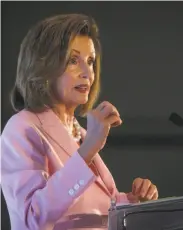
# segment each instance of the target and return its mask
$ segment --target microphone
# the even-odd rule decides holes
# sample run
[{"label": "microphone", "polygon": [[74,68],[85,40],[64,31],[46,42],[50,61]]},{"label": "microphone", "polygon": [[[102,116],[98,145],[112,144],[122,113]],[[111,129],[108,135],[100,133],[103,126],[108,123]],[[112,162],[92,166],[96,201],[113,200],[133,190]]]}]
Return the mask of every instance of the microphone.
[{"label": "microphone", "polygon": [[180,127],[182,127],[183,125],[183,118],[179,115],[178,114],[173,112],[173,114],[172,112],[169,118],[170,121],[174,124]]}]

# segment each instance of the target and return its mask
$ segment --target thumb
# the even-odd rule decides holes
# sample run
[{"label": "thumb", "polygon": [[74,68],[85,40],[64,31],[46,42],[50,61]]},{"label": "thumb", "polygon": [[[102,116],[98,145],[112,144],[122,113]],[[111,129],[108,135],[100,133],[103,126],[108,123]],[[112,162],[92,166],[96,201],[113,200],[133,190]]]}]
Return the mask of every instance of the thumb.
[{"label": "thumb", "polygon": [[131,192],[129,193],[127,193],[127,197],[130,203],[139,203],[140,202],[138,196],[133,195],[133,193]]}]

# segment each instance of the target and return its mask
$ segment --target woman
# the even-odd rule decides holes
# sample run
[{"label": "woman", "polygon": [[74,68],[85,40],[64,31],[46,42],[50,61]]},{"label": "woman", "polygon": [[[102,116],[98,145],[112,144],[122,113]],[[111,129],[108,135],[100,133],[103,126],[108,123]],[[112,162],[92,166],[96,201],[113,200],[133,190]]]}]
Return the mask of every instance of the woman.
[{"label": "woman", "polygon": [[[10,217],[12,230],[46,230],[87,229],[107,229],[106,220],[111,198],[123,203],[132,202],[138,202],[142,199],[149,200],[158,198],[157,188],[148,180],[138,178],[133,182],[132,191],[127,194],[119,192],[111,175],[98,153],[103,147],[111,127],[120,126],[122,121],[116,108],[108,102],[103,102],[94,109],[92,107],[98,96],[100,84],[100,44],[98,38],[98,30],[94,20],[84,15],[75,14],[60,15],[41,21],[28,32],[21,45],[18,61],[16,82],[12,95],[12,105],[18,112],[9,120],[4,129],[1,137],[2,157],[2,187]],[[87,115],[87,132],[79,125],[74,115],[77,108],[82,116]]]}]

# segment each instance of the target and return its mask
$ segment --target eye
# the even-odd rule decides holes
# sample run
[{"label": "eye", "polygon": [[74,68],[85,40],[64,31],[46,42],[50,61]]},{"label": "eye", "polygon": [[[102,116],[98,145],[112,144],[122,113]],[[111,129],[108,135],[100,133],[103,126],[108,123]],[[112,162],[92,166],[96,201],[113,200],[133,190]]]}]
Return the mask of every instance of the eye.
[{"label": "eye", "polygon": [[69,60],[68,64],[75,65],[77,65],[78,61],[78,57],[74,56],[72,56]]},{"label": "eye", "polygon": [[90,65],[93,65],[95,63],[95,59],[92,57],[90,57],[88,61],[89,66]]}]

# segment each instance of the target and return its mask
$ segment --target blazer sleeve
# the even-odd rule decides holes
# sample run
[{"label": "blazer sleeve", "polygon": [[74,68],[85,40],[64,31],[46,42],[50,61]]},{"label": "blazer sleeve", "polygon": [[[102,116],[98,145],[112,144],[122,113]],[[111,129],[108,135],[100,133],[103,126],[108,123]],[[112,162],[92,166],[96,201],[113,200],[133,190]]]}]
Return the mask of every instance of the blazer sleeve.
[{"label": "blazer sleeve", "polygon": [[77,152],[75,152],[71,158],[56,172],[52,176],[48,175],[47,164],[47,159],[45,154],[43,141],[28,122],[21,122],[21,124],[11,119],[8,123],[3,132],[1,138],[1,148],[2,154],[1,158],[2,188],[8,207],[11,211],[16,213],[22,220],[29,229],[34,230],[49,229],[54,226],[55,222],[74,204],[82,193],[94,182],[96,178],[94,174]]}]

